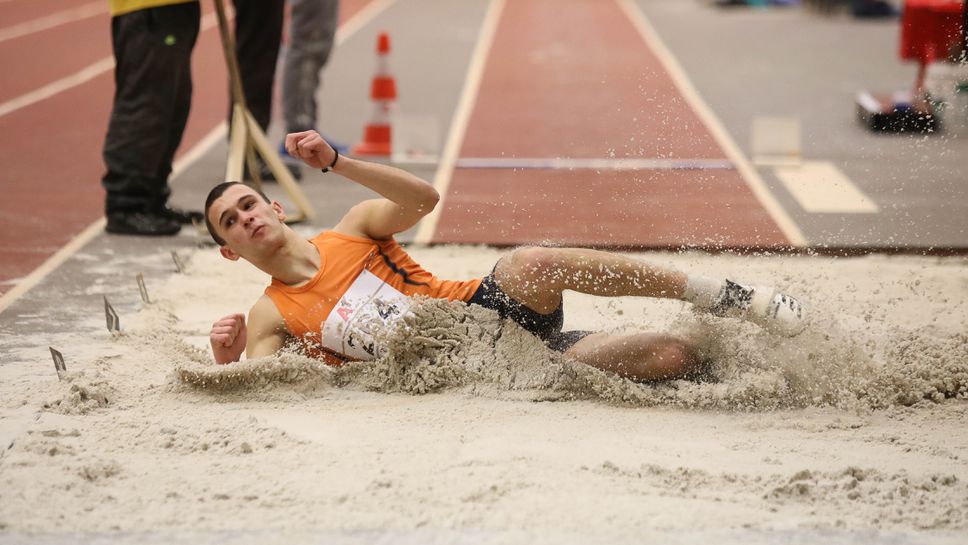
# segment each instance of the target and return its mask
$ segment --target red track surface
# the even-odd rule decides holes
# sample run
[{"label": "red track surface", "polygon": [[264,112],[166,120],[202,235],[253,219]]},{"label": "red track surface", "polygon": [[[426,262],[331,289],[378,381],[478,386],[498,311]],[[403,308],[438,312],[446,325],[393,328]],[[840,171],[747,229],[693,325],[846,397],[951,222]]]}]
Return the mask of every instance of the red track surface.
[{"label": "red track surface", "polygon": [[[21,0],[4,2],[0,11],[0,29],[51,15],[65,10],[72,9],[91,3],[91,0]],[[102,3],[104,13],[108,13],[108,1]]]},{"label": "red track surface", "polygon": [[[90,81],[0,117],[0,163],[4,198],[0,200],[0,294],[10,290],[16,279],[26,275],[103,214],[103,192],[99,182],[104,170],[100,154],[114,92],[113,71],[108,70]],[[106,9],[99,15],[0,43],[0,64],[4,69],[4,84],[0,92],[0,104],[68,76],[110,55],[110,18]],[[223,120],[227,110],[226,74],[217,28],[202,31],[193,56],[194,93],[192,111],[179,154],[190,148]],[[0,29],[89,3],[90,0],[15,0],[0,7]],[[343,0],[340,18],[343,22],[364,7],[370,0]],[[203,14],[212,12],[213,2],[203,0]]]},{"label": "red track surface", "polygon": [[[111,44],[109,32],[109,18],[106,9],[103,14],[41,32],[31,34],[0,43],[0,63],[13,77],[6,77],[3,87],[0,91],[0,102],[9,100],[73,73],[111,54]],[[52,41],[50,35],[56,35],[57,39]]]},{"label": "red track surface", "polygon": [[[725,155],[676,88],[664,68],[619,7],[613,1],[544,0],[508,1],[502,14],[461,151],[461,157],[598,158],[725,159]],[[683,245],[774,246],[789,243],[736,171],[639,171],[458,169],[454,173],[433,242],[520,244],[546,242],[600,246],[666,247]]]},{"label": "red track surface", "polygon": [[[509,149],[518,157],[721,159],[725,156],[618,6],[611,1],[547,0],[508,0],[499,25],[461,152],[461,157],[507,157]],[[787,242],[734,170],[613,172],[545,170],[458,169],[454,174],[434,241],[515,244],[542,242],[614,246],[674,246],[682,244],[757,246],[781,245]],[[8,289],[103,214],[101,149],[113,92],[113,73],[109,70],[86,82],[0,117],[0,160],[4,199],[0,200],[0,294]],[[106,12],[0,43],[0,63],[6,74],[0,93],[0,104],[28,93],[110,57],[110,18]],[[181,151],[187,150],[223,120],[226,109],[226,77],[216,28],[202,31],[193,59],[195,86],[193,108]],[[89,0],[12,0],[0,9],[0,29],[89,4]],[[344,0],[340,16],[345,22],[371,0]],[[204,0],[203,12],[210,13],[213,3]]]}]

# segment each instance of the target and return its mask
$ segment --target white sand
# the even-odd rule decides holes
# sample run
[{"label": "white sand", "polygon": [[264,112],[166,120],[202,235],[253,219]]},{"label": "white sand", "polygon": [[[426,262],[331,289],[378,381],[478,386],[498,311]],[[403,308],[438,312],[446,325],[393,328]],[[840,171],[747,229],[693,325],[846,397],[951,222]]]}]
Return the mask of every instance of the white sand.
[{"label": "white sand", "polygon": [[[692,272],[712,272],[784,286],[808,302],[813,320],[807,332],[792,341],[773,338],[748,324],[695,316],[684,303],[626,298],[612,300],[566,295],[566,328],[612,331],[673,330],[696,341],[712,361],[707,381],[640,386],[567,361],[482,311],[436,304],[422,305],[406,330],[390,335],[391,354],[379,362],[334,370],[295,355],[214,368],[205,348],[210,322],[226,313],[247,310],[266,284],[264,276],[247,265],[225,262],[211,250],[193,256],[187,274],[173,276],[117,338],[76,339],[70,376],[58,383],[46,359],[28,357],[0,368],[0,436],[14,439],[0,459],[0,529],[10,532],[169,532],[232,530],[325,533],[377,530],[403,536],[421,530],[471,542],[499,532],[503,542],[535,543],[537,536],[586,536],[598,541],[633,542],[657,532],[748,542],[751,535],[792,535],[863,536],[862,542],[902,534],[920,542],[963,543],[968,521],[968,261],[962,258],[865,257],[848,259],[654,254],[641,257]],[[501,252],[482,248],[413,249],[416,259],[445,279],[486,274]]]}]

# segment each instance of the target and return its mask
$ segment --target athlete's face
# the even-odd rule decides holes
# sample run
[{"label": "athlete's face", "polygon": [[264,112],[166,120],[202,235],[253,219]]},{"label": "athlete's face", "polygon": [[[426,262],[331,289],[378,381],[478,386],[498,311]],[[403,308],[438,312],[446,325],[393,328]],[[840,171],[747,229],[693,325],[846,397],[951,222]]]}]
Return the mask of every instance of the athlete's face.
[{"label": "athlete's face", "polygon": [[274,241],[283,239],[282,227],[285,214],[278,202],[267,203],[257,192],[244,185],[232,185],[209,208],[209,220],[226,243],[221,250],[224,256],[233,260],[259,253],[263,247],[273,245]]}]

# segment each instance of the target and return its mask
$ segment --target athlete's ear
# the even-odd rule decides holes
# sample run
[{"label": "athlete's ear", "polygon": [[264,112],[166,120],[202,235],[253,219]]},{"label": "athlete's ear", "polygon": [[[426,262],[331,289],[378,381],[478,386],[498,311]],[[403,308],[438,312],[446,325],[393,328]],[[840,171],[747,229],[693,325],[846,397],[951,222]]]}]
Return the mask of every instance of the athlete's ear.
[{"label": "athlete's ear", "polygon": [[233,261],[239,260],[241,256],[230,248],[226,246],[221,246],[219,249],[220,254],[226,259]]},{"label": "athlete's ear", "polygon": [[276,212],[277,216],[280,221],[285,222],[286,214],[281,204],[277,201],[272,201],[271,208]]}]

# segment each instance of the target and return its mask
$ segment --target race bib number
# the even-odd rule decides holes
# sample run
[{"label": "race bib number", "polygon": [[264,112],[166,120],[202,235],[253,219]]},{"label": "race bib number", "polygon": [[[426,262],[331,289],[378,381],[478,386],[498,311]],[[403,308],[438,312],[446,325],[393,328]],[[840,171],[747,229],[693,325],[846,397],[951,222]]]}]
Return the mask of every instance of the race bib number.
[{"label": "race bib number", "polygon": [[409,309],[410,299],[365,269],[357,278],[337,303],[325,321],[322,329],[323,345],[327,348],[358,360],[374,360],[382,354],[381,347],[376,345],[374,334],[389,327]]}]

